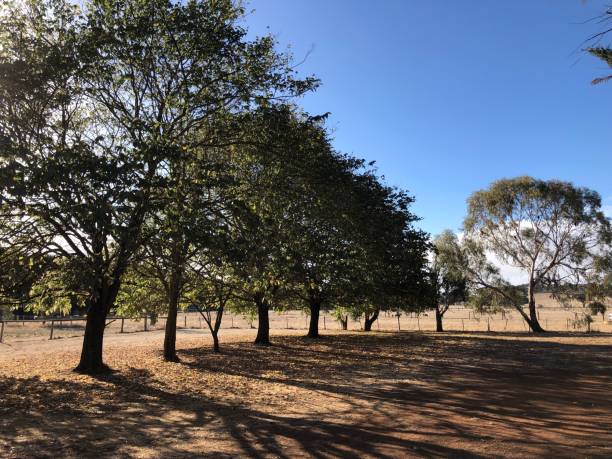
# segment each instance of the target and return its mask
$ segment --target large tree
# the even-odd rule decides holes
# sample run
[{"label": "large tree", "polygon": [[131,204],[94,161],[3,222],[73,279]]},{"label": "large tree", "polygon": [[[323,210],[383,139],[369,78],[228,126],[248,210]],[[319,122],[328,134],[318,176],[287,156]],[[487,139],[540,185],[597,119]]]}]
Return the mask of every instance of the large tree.
[{"label": "large tree", "polygon": [[141,227],[156,205],[162,203],[171,170],[208,137],[192,134],[206,129],[221,116],[252,109],[258,102],[301,93],[316,84],[313,79],[295,80],[287,58],[277,54],[270,36],[248,42],[245,30],[237,24],[243,11],[229,0],[176,2],[161,0],[80,1],[80,9],[66,0],[34,0],[25,4],[3,5],[0,28],[0,173],[4,218],[38,233],[33,243],[45,246],[40,251],[67,260],[59,265],[85,273],[88,313],[79,371],[92,372],[103,370],[102,351],[105,320],[120,288],[122,275],[142,241]]},{"label": "large tree", "polygon": [[576,187],[571,183],[554,180],[547,181],[526,177],[497,180],[487,189],[473,193],[468,201],[468,213],[464,222],[466,234],[464,264],[473,283],[495,291],[505,297],[508,285],[487,259],[486,252],[494,254],[500,261],[523,271],[527,281],[528,311],[524,311],[521,304],[510,301],[529,325],[532,331],[544,332],[537,318],[535,298],[535,289],[545,286],[556,288],[565,284],[569,280],[588,272],[609,248],[611,237],[610,220],[602,213],[600,196],[590,189]]}]

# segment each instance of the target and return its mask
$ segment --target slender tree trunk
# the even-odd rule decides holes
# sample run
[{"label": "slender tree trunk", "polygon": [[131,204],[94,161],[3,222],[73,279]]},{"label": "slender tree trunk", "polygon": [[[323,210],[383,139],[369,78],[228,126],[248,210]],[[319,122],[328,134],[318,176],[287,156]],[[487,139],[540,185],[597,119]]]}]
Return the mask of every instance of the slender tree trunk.
[{"label": "slender tree trunk", "polygon": [[218,334],[215,330],[213,333],[212,331],[213,343],[213,351],[216,353],[220,353],[220,347],[219,343]]},{"label": "slender tree trunk", "polygon": [[443,314],[440,308],[439,304],[437,304],[436,307],[435,311],[436,323],[436,331],[439,332],[443,332]]},{"label": "slender tree trunk", "polygon": [[220,351],[219,341],[218,336],[218,332],[220,328],[222,320],[224,309],[223,305],[218,308],[214,326],[212,331],[213,341],[213,351],[218,354]]},{"label": "slender tree trunk", "polygon": [[171,362],[178,362],[179,358],[176,354],[176,336],[178,308],[181,296],[183,273],[184,269],[182,247],[183,249],[183,242],[179,240],[174,242],[172,249],[171,259],[172,265],[168,287],[168,310],[165,328],[164,345],[164,360]]},{"label": "slender tree trunk", "polygon": [[320,310],[320,301],[315,298],[311,298],[309,303],[310,315],[310,319],[309,328],[308,332],[307,337],[312,338],[319,338],[319,333],[318,329]]},{"label": "slender tree trunk", "polygon": [[529,310],[529,320],[528,322],[530,327],[533,332],[541,333],[545,331],[541,326],[538,320],[536,307],[535,296],[535,291],[534,293],[535,286],[533,281],[530,281],[528,288]]},{"label": "slender tree trunk", "polygon": [[347,330],[348,328],[348,316],[344,316],[344,317],[339,318],[339,320],[341,327],[342,330]]},{"label": "slender tree trunk", "polygon": [[368,316],[367,312],[365,315],[364,324],[364,331],[371,331],[371,328],[373,324],[377,319],[379,314],[379,309],[376,309],[372,315],[373,316]]},{"label": "slender tree trunk", "polygon": [[178,362],[179,360],[176,354],[176,332],[178,308],[178,292],[173,290],[170,294],[166,324],[165,325],[164,348],[164,360],[172,362]]},{"label": "slender tree trunk", "polygon": [[270,345],[269,330],[269,306],[265,300],[255,299],[258,311],[258,328],[257,335],[255,340],[255,344],[260,345],[266,346]]}]

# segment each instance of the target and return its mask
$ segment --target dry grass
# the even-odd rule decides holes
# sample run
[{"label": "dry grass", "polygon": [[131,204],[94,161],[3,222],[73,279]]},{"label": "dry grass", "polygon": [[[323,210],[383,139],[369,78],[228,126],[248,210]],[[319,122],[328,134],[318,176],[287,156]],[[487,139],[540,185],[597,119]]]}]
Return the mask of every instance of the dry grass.
[{"label": "dry grass", "polygon": [[[462,307],[454,307],[445,314],[444,325],[446,331],[476,331],[517,332],[528,331],[526,323],[516,311],[503,314],[475,314],[469,309]],[[571,320],[575,318],[576,313],[586,312],[575,303],[573,309],[564,308],[548,294],[536,294],[537,304],[543,306],[538,309],[541,324],[546,330],[559,332],[576,331],[571,325]],[[382,313],[373,326],[375,331],[398,331],[398,326],[401,331],[435,331],[435,314],[431,311],[419,316],[407,314],[401,316],[399,325],[396,316],[392,313]],[[49,340],[51,321],[30,323],[26,322],[7,322],[4,333],[4,342],[17,346],[22,342]],[[293,310],[279,313],[271,311],[270,324],[272,329],[284,333],[299,330],[308,330],[308,316],[302,311]],[[55,321],[53,339],[80,337],[84,334],[84,321],[62,322]],[[253,324],[244,317],[226,312],[221,328],[227,332],[234,329],[249,330]],[[206,329],[206,325],[199,313],[180,313],[178,319],[179,328],[198,329]],[[127,320],[123,322],[124,333],[139,333],[144,331],[144,320]],[[339,325],[330,314],[325,312],[320,319],[320,327],[330,331],[339,330]],[[612,323],[602,320],[601,316],[596,316],[591,327],[593,331],[612,332]],[[121,332],[121,320],[115,320],[107,325],[106,336],[115,335]],[[163,317],[154,324],[147,322],[147,330],[161,330],[166,326]],[[361,330],[363,323],[359,321],[349,320],[349,330]]]},{"label": "dry grass", "polygon": [[213,355],[201,334],[182,332],[179,337],[181,363],[163,363],[160,358],[161,335],[157,332],[126,335],[107,344],[106,360],[117,372],[96,379],[70,372],[78,356],[78,340],[60,340],[40,351],[0,352],[0,454],[4,457],[275,457],[531,457],[612,457],[612,337],[608,335],[550,335],[543,337],[515,334],[353,333],[328,335],[314,342],[298,336],[276,336],[274,347],[253,347],[251,330],[224,335],[223,354]]}]

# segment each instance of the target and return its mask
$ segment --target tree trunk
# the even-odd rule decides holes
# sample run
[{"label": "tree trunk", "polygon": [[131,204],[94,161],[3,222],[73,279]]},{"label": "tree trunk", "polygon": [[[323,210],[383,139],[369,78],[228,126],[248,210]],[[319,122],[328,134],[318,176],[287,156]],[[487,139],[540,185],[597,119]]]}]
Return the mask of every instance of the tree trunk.
[{"label": "tree trunk", "polygon": [[220,306],[217,311],[215,322],[212,332],[213,340],[213,349],[215,353],[219,353],[220,351],[219,341],[218,336],[218,332],[220,328],[224,311],[224,307]]},{"label": "tree trunk", "polygon": [[212,332],[213,342],[213,351],[216,353],[220,353],[220,348],[219,344],[218,333],[215,331]]},{"label": "tree trunk", "polygon": [[103,340],[107,316],[116,298],[119,289],[120,281],[120,276],[118,276],[110,287],[99,287],[92,297],[97,298],[91,301],[88,309],[81,356],[79,364],[75,369],[76,372],[88,374],[94,374],[109,371],[109,367],[103,363]]},{"label": "tree trunk", "polygon": [[256,300],[257,307],[258,311],[258,328],[257,335],[255,340],[255,344],[260,345],[266,346],[270,345],[269,330],[269,306],[265,300]]},{"label": "tree trunk", "polygon": [[178,292],[171,292],[169,300],[169,304],[165,328],[164,345],[164,351],[163,353],[165,361],[178,362],[179,360],[176,354],[176,331],[178,307]]},{"label": "tree trunk", "polygon": [[103,341],[107,312],[107,308],[103,297],[91,305],[88,311],[87,316],[81,356],[80,361],[74,371],[87,374],[94,374],[108,371],[109,369],[103,362]]},{"label": "tree trunk", "polygon": [[534,290],[535,286],[533,281],[530,281],[528,287],[529,309],[529,319],[528,323],[530,327],[533,332],[541,333],[545,331],[541,326],[538,320],[536,306],[535,298],[535,294]]},{"label": "tree trunk", "polygon": [[182,254],[183,243],[175,241],[172,247],[172,253],[171,257],[172,265],[168,287],[168,310],[165,328],[164,347],[164,360],[171,362],[178,362],[179,360],[176,354],[176,335],[178,308],[181,296],[183,273],[184,268],[183,261],[183,252]]},{"label": "tree trunk", "polygon": [[373,324],[377,319],[379,314],[379,309],[376,309],[370,318],[367,313],[365,314],[364,325],[364,331],[371,331],[371,328]]},{"label": "tree trunk", "polygon": [[436,314],[436,331],[439,332],[443,332],[443,321],[442,323],[443,315],[439,305],[436,305],[435,316]]},{"label": "tree trunk", "polygon": [[320,310],[320,300],[312,298],[309,303],[310,311],[310,319],[309,328],[308,332],[307,337],[312,338],[319,338],[319,333],[318,329]]},{"label": "tree trunk", "polygon": [[339,318],[339,320],[341,327],[342,330],[347,330],[348,328],[348,316],[343,317]]}]

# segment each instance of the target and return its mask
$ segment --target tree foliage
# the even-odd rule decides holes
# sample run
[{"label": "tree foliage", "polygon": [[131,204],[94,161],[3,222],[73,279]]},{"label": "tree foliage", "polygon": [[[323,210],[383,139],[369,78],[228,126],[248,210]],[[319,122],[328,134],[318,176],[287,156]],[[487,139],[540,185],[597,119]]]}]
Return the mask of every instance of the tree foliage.
[{"label": "tree foliage", "polygon": [[527,277],[529,315],[522,311],[522,305],[514,304],[534,331],[542,331],[535,309],[535,288],[545,285],[551,289],[560,289],[569,282],[581,283],[601,259],[607,259],[611,237],[610,221],[601,211],[601,199],[597,193],[589,189],[575,187],[569,182],[536,180],[529,176],[496,181],[488,189],[473,193],[468,202],[468,214],[464,223],[466,234],[466,245],[464,264],[469,270],[473,282],[504,296],[507,284],[486,257],[487,252],[494,254],[500,261],[523,271]]}]

